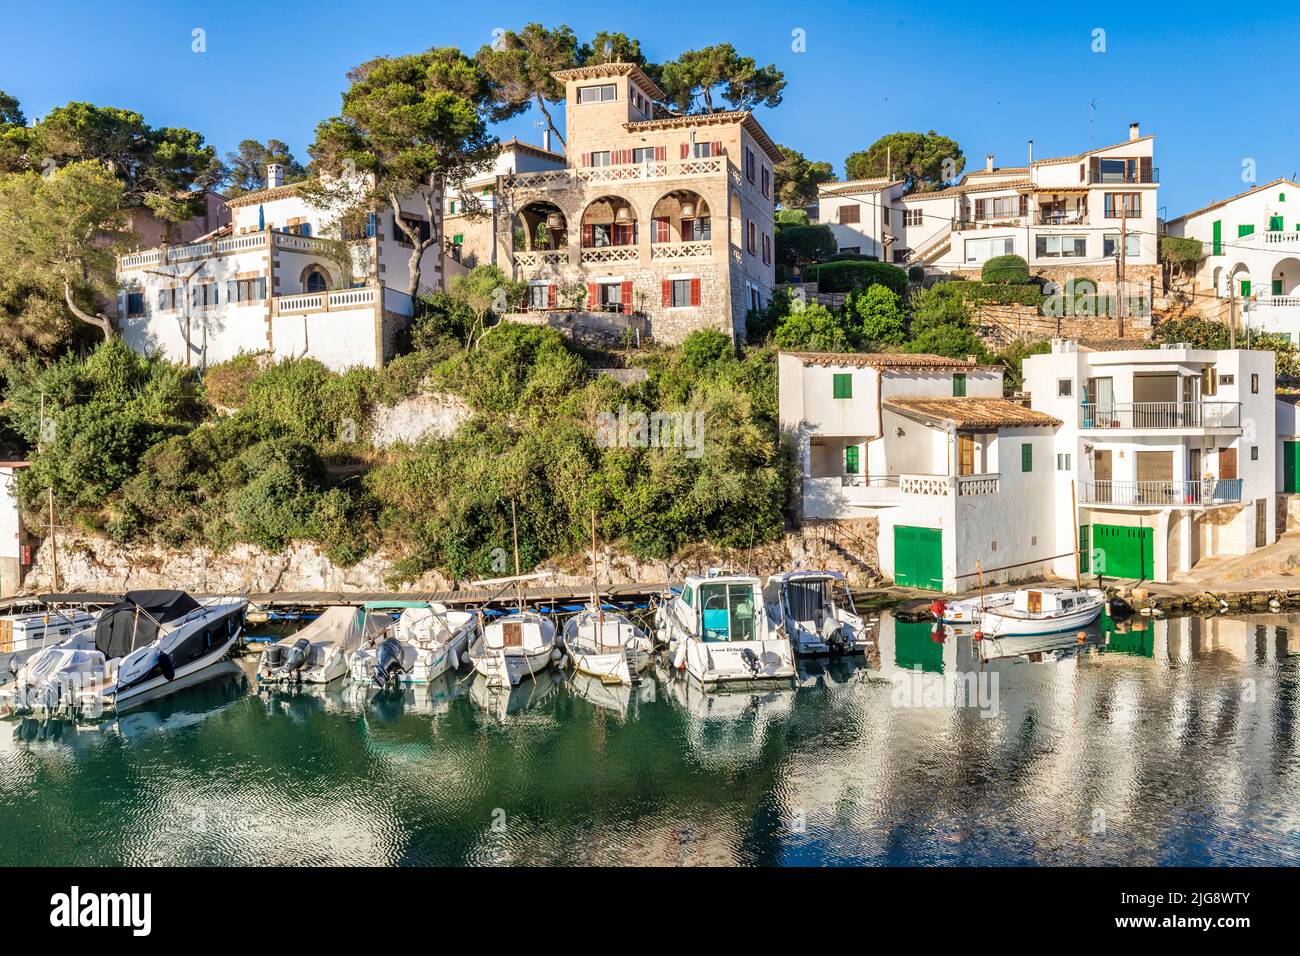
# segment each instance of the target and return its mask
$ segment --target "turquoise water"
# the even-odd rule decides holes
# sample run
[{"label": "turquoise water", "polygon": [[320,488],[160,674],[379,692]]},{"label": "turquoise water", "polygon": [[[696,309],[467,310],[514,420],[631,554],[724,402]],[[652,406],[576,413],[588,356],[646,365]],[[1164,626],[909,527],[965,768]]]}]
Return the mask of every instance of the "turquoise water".
[{"label": "turquoise water", "polygon": [[1300,862],[1300,701],[1297,697],[1300,616],[1137,621],[1129,630],[982,646],[959,634],[937,643],[926,626],[882,621],[876,646],[865,661],[806,666],[797,688],[709,695],[662,672],[632,690],[618,690],[553,675],[503,697],[466,677],[380,697],[338,682],[322,692],[258,693],[248,660],[229,664],[214,680],[113,718],[91,723],[0,720],[0,864],[478,864],[511,863],[695,864],[1179,864]]}]

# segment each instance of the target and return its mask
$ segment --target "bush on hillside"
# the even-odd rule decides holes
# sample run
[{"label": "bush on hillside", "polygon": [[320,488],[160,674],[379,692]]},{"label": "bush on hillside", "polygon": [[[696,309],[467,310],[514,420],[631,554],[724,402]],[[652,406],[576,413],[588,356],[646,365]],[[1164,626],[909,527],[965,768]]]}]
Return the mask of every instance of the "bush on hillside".
[{"label": "bush on hillside", "polygon": [[877,284],[883,285],[900,296],[907,293],[907,273],[895,265],[866,260],[839,260],[825,263],[809,268],[807,275],[808,281],[818,281],[819,291],[834,293],[841,292],[845,293]]}]

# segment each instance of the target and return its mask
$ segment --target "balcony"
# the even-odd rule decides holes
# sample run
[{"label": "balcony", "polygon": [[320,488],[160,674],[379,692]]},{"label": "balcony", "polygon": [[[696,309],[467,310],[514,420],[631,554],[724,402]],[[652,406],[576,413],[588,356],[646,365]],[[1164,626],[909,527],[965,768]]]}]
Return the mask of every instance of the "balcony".
[{"label": "balcony", "polygon": [[1040,211],[1035,214],[1033,221],[1035,225],[1059,226],[1064,225],[1082,225],[1087,223],[1087,211]]},{"label": "balcony", "polygon": [[900,475],[900,485],[903,495],[911,495],[945,497],[966,497],[999,493],[1000,487],[1000,476],[997,472],[959,476],[943,475]]},{"label": "balcony", "polygon": [[651,162],[585,167],[573,167],[562,169],[510,174],[503,177],[503,187],[513,190],[546,190],[571,186],[696,177],[722,174],[727,171],[728,160],[724,155],[711,157],[669,162]]},{"label": "balcony", "polygon": [[709,258],[712,254],[712,240],[700,240],[697,241],[652,243],[651,249],[651,260],[675,260],[699,258]]},{"label": "balcony", "polygon": [[513,263],[517,269],[538,269],[546,267],[553,268],[568,264],[569,258],[569,253],[567,249],[557,250],[536,250],[513,253]]},{"label": "balcony", "polygon": [[414,314],[410,297],[403,291],[386,287],[368,287],[344,289],[327,292],[276,296],[272,300],[273,312],[278,315],[297,315],[318,312],[341,311],[362,308],[373,308],[377,302],[382,302],[383,310],[407,316]]},{"label": "balcony", "polygon": [[1159,184],[1159,168],[1153,167],[1143,172],[1135,163],[1134,168],[1127,171],[1113,171],[1089,169],[1087,175],[1087,183],[1092,184],[1120,185],[1129,184]]},{"label": "balcony", "polygon": [[1084,430],[1120,429],[1241,429],[1241,405],[1235,402],[1141,402],[1103,404],[1085,403],[1080,406],[1079,427]]},{"label": "balcony", "polygon": [[1080,488],[1080,503],[1120,507],[1148,508],[1157,507],[1206,507],[1241,504],[1242,478],[1223,479],[1132,481],[1082,481]]},{"label": "balcony", "polygon": [[268,242],[274,242],[274,249],[330,255],[329,245],[317,238],[287,233],[272,229],[259,232],[176,246],[165,246],[121,256],[118,260],[119,271],[164,264],[191,261],[222,255],[268,248]]}]

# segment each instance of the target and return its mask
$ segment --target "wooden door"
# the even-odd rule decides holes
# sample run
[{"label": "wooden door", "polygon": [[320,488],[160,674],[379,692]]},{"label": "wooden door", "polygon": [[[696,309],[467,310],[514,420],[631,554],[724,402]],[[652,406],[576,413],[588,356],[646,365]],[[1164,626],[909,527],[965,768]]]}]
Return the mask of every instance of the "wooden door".
[{"label": "wooden door", "polygon": [[1040,591],[1030,590],[1027,594],[1027,609],[1030,614],[1040,614],[1042,611],[1042,594]]},{"label": "wooden door", "polygon": [[1256,536],[1255,547],[1260,548],[1265,547],[1267,543],[1267,499],[1257,499],[1255,502],[1255,520]]},{"label": "wooden door", "polygon": [[1219,480],[1229,480],[1238,478],[1237,459],[1237,448],[1219,448]]},{"label": "wooden door", "polygon": [[975,453],[974,440],[972,434],[962,433],[958,436],[959,441],[958,452],[959,450],[958,475],[963,476],[975,474]]},{"label": "wooden door", "polygon": [[503,647],[522,647],[522,622],[514,621],[516,622],[506,622],[502,624],[503,634]]}]

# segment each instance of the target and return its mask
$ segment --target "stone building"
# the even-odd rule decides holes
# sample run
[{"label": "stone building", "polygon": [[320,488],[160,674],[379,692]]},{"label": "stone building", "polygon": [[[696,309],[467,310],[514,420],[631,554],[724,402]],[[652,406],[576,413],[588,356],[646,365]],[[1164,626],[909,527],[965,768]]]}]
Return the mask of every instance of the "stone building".
[{"label": "stone building", "polygon": [[716,328],[742,341],[747,311],[767,305],[774,286],[774,166],[780,151],[748,110],[694,115],[673,115],[654,105],[665,95],[639,67],[626,63],[609,63],[556,72],[566,87],[566,160],[557,168],[504,172],[492,184],[493,247],[482,248],[478,232],[465,231],[461,260],[500,263],[530,285],[525,310],[552,315],[558,324],[587,318],[636,320],[658,341],[677,342],[696,329]]}]

